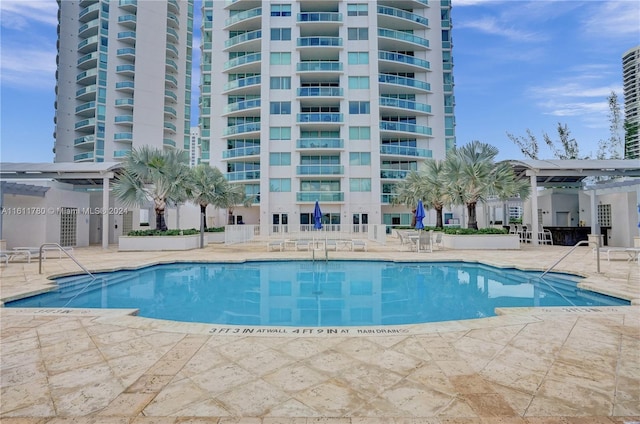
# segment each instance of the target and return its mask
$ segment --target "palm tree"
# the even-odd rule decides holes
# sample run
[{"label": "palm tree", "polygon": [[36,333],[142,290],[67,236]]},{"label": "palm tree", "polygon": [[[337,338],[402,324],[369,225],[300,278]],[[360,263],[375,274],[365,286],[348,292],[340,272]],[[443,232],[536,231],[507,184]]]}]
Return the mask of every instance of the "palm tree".
[{"label": "palm tree", "polygon": [[476,206],[478,202],[484,202],[491,197],[497,197],[503,200],[517,195],[524,199],[529,195],[529,183],[523,180],[518,180],[509,164],[505,162],[496,164],[494,160],[498,153],[498,149],[488,144],[477,141],[472,142],[460,148],[454,148],[448,153],[444,163],[444,171],[446,175],[447,190],[454,204],[466,205],[468,213],[468,228],[477,229]]},{"label": "palm tree", "polygon": [[[218,168],[210,166],[206,164],[201,164],[192,169],[193,186],[192,200],[200,206],[201,216],[205,215],[207,206],[210,204],[219,209],[222,205],[226,204],[224,198],[228,195],[229,189],[236,190],[226,179],[223,174]],[[206,220],[204,223],[204,229],[207,229]]]},{"label": "palm tree", "polygon": [[445,205],[451,203],[451,199],[447,191],[446,178],[444,172],[444,167],[443,162],[432,159],[427,159],[418,171],[411,171],[403,181],[397,185],[397,195],[394,199],[394,203],[407,205],[414,208],[419,200],[423,200],[425,207],[434,209],[436,212],[436,227],[443,228],[443,209]]},{"label": "palm tree", "polygon": [[153,201],[156,218],[156,228],[163,231],[167,229],[164,215],[167,204],[174,204],[183,201],[189,197],[189,191],[191,183],[189,168],[187,166],[187,153],[183,151],[173,150],[164,151],[153,147],[144,146],[138,149],[133,149],[125,160],[123,171],[116,179],[113,188],[116,198],[126,206],[140,207],[149,201]]}]

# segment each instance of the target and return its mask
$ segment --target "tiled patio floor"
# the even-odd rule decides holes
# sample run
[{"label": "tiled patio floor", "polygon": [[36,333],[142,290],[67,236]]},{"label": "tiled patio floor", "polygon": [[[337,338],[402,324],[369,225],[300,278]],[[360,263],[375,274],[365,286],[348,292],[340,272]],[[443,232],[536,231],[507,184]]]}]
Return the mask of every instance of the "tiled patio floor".
[{"label": "tiled patio floor", "polygon": [[[456,424],[603,424],[640,422],[640,266],[624,260],[601,261],[601,275],[587,246],[574,252],[556,268],[586,276],[585,285],[606,293],[634,299],[635,307],[514,309],[487,319],[392,327],[397,333],[364,332],[295,334],[289,333],[221,333],[218,326],[153,320],[127,315],[128,311],[0,309],[1,327],[0,352],[1,366],[0,419],[1,423],[201,423]],[[108,269],[177,260],[217,260],[310,258],[311,252],[268,252],[264,245],[212,246],[197,251],[152,253],[80,248],[73,253],[89,270]],[[385,246],[369,245],[369,252],[330,252],[328,256],[345,259],[464,260],[544,270],[569,249],[561,246],[525,247],[519,251],[436,251],[432,253],[403,252],[393,239]],[[3,299],[47,288],[45,276],[78,271],[72,260],[54,258],[43,262],[44,274],[38,275],[38,263],[12,263],[2,267],[0,288]]]}]

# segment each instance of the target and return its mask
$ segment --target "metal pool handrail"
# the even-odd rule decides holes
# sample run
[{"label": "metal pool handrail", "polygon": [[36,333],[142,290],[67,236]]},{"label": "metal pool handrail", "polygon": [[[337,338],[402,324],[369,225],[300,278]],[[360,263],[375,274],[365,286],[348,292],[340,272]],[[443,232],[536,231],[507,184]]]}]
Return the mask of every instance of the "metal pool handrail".
[{"label": "metal pool handrail", "polygon": [[80,263],[66,250],[62,246],[57,243],[49,242],[51,243],[45,243],[40,246],[39,251],[39,274],[42,274],[42,268],[43,248],[46,246],[53,246],[57,247],[70,258],[87,274],[92,277],[94,281],[96,278],[89,270]]}]

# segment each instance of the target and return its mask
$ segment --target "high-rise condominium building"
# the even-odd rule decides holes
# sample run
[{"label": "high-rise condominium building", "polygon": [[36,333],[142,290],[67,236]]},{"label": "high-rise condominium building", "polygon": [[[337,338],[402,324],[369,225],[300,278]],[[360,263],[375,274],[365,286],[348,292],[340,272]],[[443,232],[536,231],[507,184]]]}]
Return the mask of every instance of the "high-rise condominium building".
[{"label": "high-rise condominium building", "polygon": [[256,195],[254,206],[235,210],[245,223],[279,225],[312,225],[315,200],[319,201],[325,225],[377,224],[411,225],[411,209],[392,205],[396,185],[427,158],[442,158],[455,143],[450,0],[309,0],[285,1],[232,0],[228,1],[203,0],[200,118],[202,160],[220,168],[231,181],[243,183],[247,194]]},{"label": "high-rise condominium building", "polygon": [[640,56],[640,45],[626,51],[622,56],[623,76],[623,86],[625,102],[625,150],[624,157],[627,159],[640,159]]},{"label": "high-rise condominium building", "polygon": [[59,12],[55,131],[55,162],[99,162],[120,160],[134,147],[148,145],[160,148],[188,149],[190,136],[190,110],[192,59],[193,0],[58,0]]}]

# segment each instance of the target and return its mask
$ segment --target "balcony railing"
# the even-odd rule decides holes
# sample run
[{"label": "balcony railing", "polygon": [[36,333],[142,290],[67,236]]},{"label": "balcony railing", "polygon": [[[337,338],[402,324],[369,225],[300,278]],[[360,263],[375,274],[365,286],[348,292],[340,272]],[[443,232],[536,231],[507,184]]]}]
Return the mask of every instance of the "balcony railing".
[{"label": "balcony railing", "polygon": [[416,79],[386,74],[380,74],[378,79],[379,83],[394,84],[417,89],[417,90],[430,91],[430,84]]},{"label": "balcony railing", "polygon": [[80,154],[74,155],[74,161],[84,161],[93,160],[94,156],[94,152],[86,152]]},{"label": "balcony railing", "polygon": [[432,136],[432,129],[429,127],[413,124],[400,122],[384,121],[380,121],[380,130],[384,131],[405,132],[418,134]]},{"label": "balcony railing", "polygon": [[256,30],[250,32],[244,33],[231,38],[225,41],[225,48],[228,48],[238,44],[247,42],[253,40],[258,40],[262,38],[262,30]]},{"label": "balcony railing", "polygon": [[342,62],[332,61],[307,61],[305,62],[301,62],[297,64],[297,72],[338,72],[343,71],[343,66]]},{"label": "balcony railing", "polygon": [[338,23],[343,21],[343,17],[341,13],[337,12],[305,12],[297,14],[297,22],[301,23],[304,22],[334,22]]},{"label": "balcony railing", "polygon": [[260,132],[260,122],[252,122],[250,123],[246,123],[233,126],[227,127],[223,130],[223,135],[228,136],[238,134],[254,132]]},{"label": "balcony railing", "polygon": [[407,175],[407,174],[412,171],[406,170],[385,169],[381,169],[380,173],[380,177],[383,179],[405,179]]},{"label": "balcony railing", "polygon": [[378,36],[380,37],[389,38],[421,46],[428,48],[429,46],[429,42],[427,39],[403,32],[389,29],[378,29]]},{"label": "balcony railing", "polygon": [[243,65],[251,63],[261,62],[261,53],[254,53],[246,55],[237,57],[231,60],[227,61],[224,65],[224,69],[226,70],[237,67]]},{"label": "balcony railing", "polygon": [[240,101],[235,103],[229,104],[223,108],[223,113],[230,113],[250,109],[260,108],[261,104],[261,99],[252,99],[250,100]]},{"label": "balcony railing", "polygon": [[253,170],[251,171],[241,171],[229,172],[225,174],[228,181],[252,180],[260,180],[260,170]]},{"label": "balcony railing", "polygon": [[240,12],[229,18],[225,20],[225,27],[245,20],[260,16],[262,15],[262,7],[256,8]]},{"label": "balcony railing", "polygon": [[405,109],[423,113],[427,114],[431,113],[431,105],[419,103],[412,101],[401,99],[385,97],[381,97],[379,100],[379,105],[382,107],[391,107]]},{"label": "balcony railing", "polygon": [[342,113],[298,113],[297,116],[297,123],[340,123],[344,122],[343,115]]},{"label": "balcony railing", "polygon": [[261,76],[253,76],[249,77],[243,78],[229,82],[224,85],[224,91],[227,91],[244,87],[260,85],[261,83]]},{"label": "balcony railing", "polygon": [[254,156],[260,154],[260,146],[251,146],[247,147],[244,147],[231,149],[223,151],[223,158],[226,159],[247,156]]},{"label": "balcony railing", "polygon": [[393,52],[385,51],[379,51],[378,55],[380,60],[383,60],[401,63],[413,66],[427,70],[430,69],[430,64],[428,61],[411,56],[403,54]]},{"label": "balcony railing", "polygon": [[340,47],[343,45],[343,41],[341,37],[316,36],[314,37],[302,37],[297,39],[297,47]]},{"label": "balcony railing", "polygon": [[306,138],[302,139],[298,139],[296,147],[302,149],[342,149],[344,146],[344,140],[340,138]]},{"label": "balcony railing", "polygon": [[95,136],[93,135],[89,135],[85,136],[74,139],[74,146],[77,145],[86,144],[90,144],[95,142]]},{"label": "balcony railing", "polygon": [[303,87],[297,89],[297,96],[302,97],[343,97],[343,88],[337,87]]},{"label": "balcony railing", "polygon": [[416,14],[399,9],[394,8],[385,6],[378,6],[377,13],[380,14],[391,16],[417,23],[421,25],[428,26],[428,21],[426,18]]},{"label": "balcony railing", "polygon": [[427,149],[420,149],[415,147],[384,144],[380,145],[380,153],[388,155],[398,155],[418,157],[425,158],[432,158],[432,151]]},{"label": "balcony railing", "polygon": [[344,201],[344,192],[318,191],[308,192],[296,192],[296,202],[315,202],[316,200],[320,202],[340,202]]},{"label": "balcony railing", "polygon": [[297,171],[297,175],[344,175],[344,166],[340,165],[301,165],[296,167]]}]

